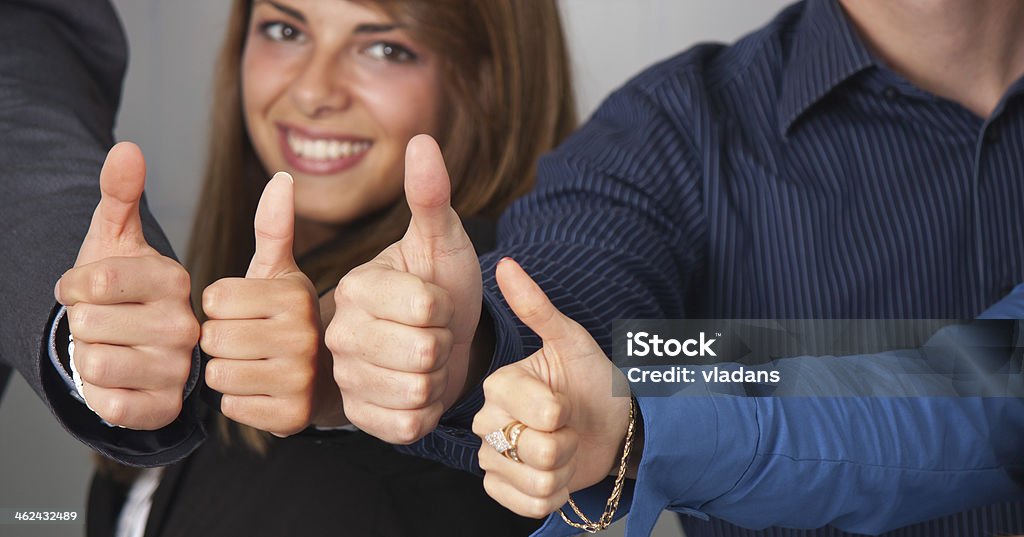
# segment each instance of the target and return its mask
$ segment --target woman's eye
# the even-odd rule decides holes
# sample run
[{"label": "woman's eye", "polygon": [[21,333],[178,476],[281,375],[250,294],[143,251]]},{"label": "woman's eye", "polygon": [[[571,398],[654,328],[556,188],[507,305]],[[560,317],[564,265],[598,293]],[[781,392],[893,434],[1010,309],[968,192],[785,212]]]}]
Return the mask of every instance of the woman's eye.
[{"label": "woman's eye", "polygon": [[293,26],[283,22],[268,22],[260,25],[261,34],[274,41],[285,42],[300,41],[304,40],[304,34],[299,30]]},{"label": "woman's eye", "polygon": [[364,49],[364,53],[374,58],[399,63],[409,63],[414,61],[418,58],[413,52],[403,46],[394,43],[382,42],[377,42]]}]

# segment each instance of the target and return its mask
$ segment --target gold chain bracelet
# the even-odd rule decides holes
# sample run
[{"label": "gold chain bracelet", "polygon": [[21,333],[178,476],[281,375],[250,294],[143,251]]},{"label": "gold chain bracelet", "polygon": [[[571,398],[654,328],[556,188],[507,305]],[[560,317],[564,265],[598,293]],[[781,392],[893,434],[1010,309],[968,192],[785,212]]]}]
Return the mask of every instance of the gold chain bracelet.
[{"label": "gold chain bracelet", "polygon": [[568,502],[571,507],[582,523],[573,522],[560,508],[559,512],[564,522],[573,527],[592,534],[603,530],[611,525],[620,500],[628,466],[628,461],[632,446],[636,424],[636,410],[637,404],[635,399],[631,398],[630,403],[629,421],[624,442],[623,452],[611,495],[607,501],[605,509],[598,521],[591,521],[580,509],[570,496]]}]

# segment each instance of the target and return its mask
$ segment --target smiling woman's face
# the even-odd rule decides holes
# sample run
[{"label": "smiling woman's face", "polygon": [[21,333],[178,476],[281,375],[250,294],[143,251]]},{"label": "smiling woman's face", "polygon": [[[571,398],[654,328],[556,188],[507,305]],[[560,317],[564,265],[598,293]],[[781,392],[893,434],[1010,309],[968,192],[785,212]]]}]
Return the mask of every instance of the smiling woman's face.
[{"label": "smiling woman's face", "polygon": [[285,169],[295,177],[296,219],[319,224],[342,224],[389,205],[401,195],[403,187],[404,151],[408,140],[418,133],[437,134],[441,95],[437,57],[411,39],[409,33],[384,12],[373,7],[344,0],[255,0],[242,66],[244,116],[255,151],[269,174]]}]

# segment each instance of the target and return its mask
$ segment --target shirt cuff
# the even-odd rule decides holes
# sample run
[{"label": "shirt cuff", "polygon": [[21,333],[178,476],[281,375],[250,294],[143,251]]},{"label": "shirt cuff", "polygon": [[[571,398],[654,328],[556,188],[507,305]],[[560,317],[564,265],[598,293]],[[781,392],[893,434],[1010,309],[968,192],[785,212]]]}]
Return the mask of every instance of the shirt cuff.
[{"label": "shirt cuff", "polygon": [[[67,310],[65,306],[60,306],[56,314],[49,331],[48,348],[48,355],[51,363],[61,379],[68,389],[69,394],[79,402],[84,404],[84,400],[78,392],[72,375],[69,371],[71,365],[65,366],[65,362],[70,362],[70,350],[69,348],[66,355],[62,355],[58,349],[58,340],[66,340],[68,337],[59,337],[58,333],[66,335],[69,334],[66,318]],[[62,344],[61,349],[67,349]]]},{"label": "shirt cuff", "polygon": [[1024,319],[1024,284],[1018,284],[1011,292],[998,302],[990,307],[978,316],[978,319]]},{"label": "shirt cuff", "polygon": [[[50,314],[48,335],[40,351],[38,362],[44,400],[59,423],[74,437],[89,447],[108,457],[132,466],[151,466],[169,464],[180,460],[196,449],[205,437],[204,421],[208,411],[197,397],[192,397],[201,375],[202,363],[198,347],[193,351],[192,368],[185,387],[182,411],[174,422],[156,431],[139,431],[103,425],[102,419],[86,407],[79,397],[66,361],[69,357],[58,350],[57,341],[66,341],[69,334],[66,309],[56,303]],[[51,365],[45,365],[48,359]]]},{"label": "shirt cuff", "polygon": [[[703,504],[729,490],[742,476],[753,460],[758,438],[755,406],[744,403],[744,398],[689,393],[673,397],[637,397],[644,433],[644,443],[636,481],[626,481],[615,519],[629,514],[625,530],[625,537],[646,537],[652,532],[662,512],[666,509],[708,520],[708,515],[700,510]],[[572,494],[572,498],[589,518],[594,519],[602,514],[614,483],[614,477],[609,477],[600,483]],[[534,533],[534,537],[568,537],[581,531],[566,524],[557,511]],[[562,509],[574,521],[578,522],[567,503]]]},{"label": "shirt cuff", "polygon": [[670,397],[637,397],[644,426],[644,445],[625,537],[645,536],[650,534],[662,511],[666,509],[707,519],[707,514],[701,511],[704,504],[728,492],[742,477],[753,461],[760,439],[756,406],[750,398],[710,394],[705,386],[693,386],[693,392]]}]

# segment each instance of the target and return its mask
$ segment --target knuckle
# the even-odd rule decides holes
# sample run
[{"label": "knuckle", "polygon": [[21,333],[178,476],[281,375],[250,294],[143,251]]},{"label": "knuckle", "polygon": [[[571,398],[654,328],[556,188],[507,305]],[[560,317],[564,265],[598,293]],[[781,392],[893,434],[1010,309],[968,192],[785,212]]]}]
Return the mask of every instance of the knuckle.
[{"label": "knuckle", "polygon": [[159,399],[152,413],[153,422],[151,428],[160,428],[170,423],[180,414],[183,403],[179,393],[173,392],[169,392],[166,396]]},{"label": "knuckle", "polygon": [[484,413],[487,408],[486,402],[481,409],[474,417],[471,425],[471,429],[474,434],[482,438],[487,435],[490,431],[486,430],[481,417]]},{"label": "knuckle", "polygon": [[84,322],[87,316],[85,312],[85,304],[74,305],[68,308],[68,324],[71,329],[72,334],[77,332],[80,336],[87,326]]},{"label": "knuckle", "polygon": [[477,457],[478,461],[478,465],[483,472],[487,472],[491,469],[490,460],[488,456],[487,450],[492,449],[485,444],[481,446],[478,450]]},{"label": "knuckle", "polygon": [[504,382],[504,374],[501,368],[483,379],[482,386],[486,398],[490,394],[500,393],[502,390],[502,386]]},{"label": "knuckle", "polygon": [[554,431],[562,421],[566,411],[565,406],[556,402],[544,406],[540,411],[538,420],[539,419],[543,428],[548,431]]},{"label": "knuckle", "polygon": [[414,361],[418,371],[432,371],[440,361],[439,357],[441,350],[441,346],[436,336],[430,335],[421,338],[413,345],[414,353]]},{"label": "knuckle", "polygon": [[545,438],[536,439],[536,445],[534,449],[537,467],[548,470],[554,469],[557,464],[559,456],[559,451],[557,445],[553,440]]},{"label": "knuckle", "polygon": [[396,417],[394,421],[394,432],[395,442],[399,444],[406,445],[412,444],[420,438],[421,419],[415,414],[411,413],[406,414],[401,414]]},{"label": "knuckle", "polygon": [[428,376],[424,375],[415,375],[412,379],[407,382],[406,391],[406,398],[409,404],[418,407],[424,406],[430,402],[432,394],[431,384]]},{"label": "knuckle", "polygon": [[173,264],[171,272],[168,279],[170,286],[171,296],[188,298],[191,293],[191,279],[189,274],[182,266],[175,262],[171,261]]},{"label": "knuckle", "polygon": [[211,359],[206,366],[205,379],[208,386],[219,391],[224,391],[227,387],[231,385],[231,379],[232,375],[227,365],[223,359]]},{"label": "knuckle", "polygon": [[355,301],[356,291],[358,287],[358,269],[354,269],[340,279],[334,294],[337,305],[347,302]]},{"label": "knuckle", "polygon": [[96,403],[92,403],[97,407],[97,411],[104,420],[116,425],[125,425],[129,416],[129,403],[124,395],[116,394],[111,394]]},{"label": "knuckle", "polygon": [[278,415],[282,418],[276,428],[278,433],[290,434],[306,427],[311,411],[306,404],[287,402],[279,412]]},{"label": "knuckle", "polygon": [[99,324],[96,319],[97,311],[88,304],[79,304],[69,309],[69,323],[72,333],[77,332],[81,333],[90,331]]},{"label": "knuckle", "polygon": [[202,306],[204,311],[209,315],[217,311],[224,302],[228,300],[229,291],[222,281],[217,281],[205,288],[202,294]]},{"label": "knuckle", "polygon": [[552,472],[535,472],[531,479],[531,487],[533,492],[532,496],[541,496],[545,497],[553,495],[557,490],[557,481]]},{"label": "knuckle", "polygon": [[220,411],[224,416],[237,421],[243,421],[244,416],[241,415],[239,411],[240,409],[237,403],[237,398],[227,395],[221,396],[220,405]]},{"label": "knuckle", "polygon": [[325,332],[325,344],[327,347],[336,358],[345,355],[350,352],[350,338],[346,331],[345,327],[336,317],[330,324]]},{"label": "knuckle", "polygon": [[553,510],[550,503],[547,499],[530,497],[525,502],[525,515],[531,518],[541,519],[547,517]]},{"label": "knuckle", "polygon": [[102,299],[108,297],[112,290],[117,276],[116,271],[110,267],[100,267],[93,271],[90,275],[88,283],[90,295],[97,299]]},{"label": "knuckle", "polygon": [[207,321],[202,324],[200,331],[200,347],[209,354],[219,354],[223,344],[223,331],[219,323],[211,321]]},{"label": "knuckle", "polygon": [[413,322],[419,325],[427,325],[433,318],[439,306],[437,298],[433,295],[428,293],[425,287],[411,300],[412,316]]},{"label": "knuckle", "polygon": [[165,329],[168,336],[175,346],[191,346],[195,344],[199,337],[200,328],[196,319],[189,314],[182,313],[171,317],[166,322]]},{"label": "knuckle", "polygon": [[94,348],[90,345],[77,344],[75,351],[75,366],[81,376],[84,380],[93,384],[102,385],[105,378],[108,374],[107,370],[108,364],[98,353],[94,352]]},{"label": "knuckle", "polygon": [[327,348],[334,354],[338,353],[341,349],[340,342],[340,328],[332,321],[325,330],[324,337],[324,342]]}]

